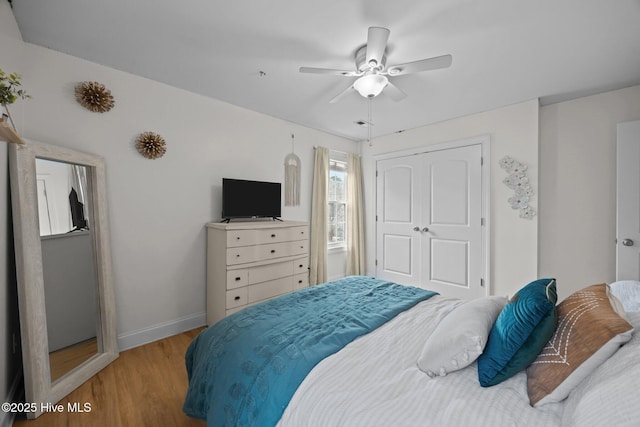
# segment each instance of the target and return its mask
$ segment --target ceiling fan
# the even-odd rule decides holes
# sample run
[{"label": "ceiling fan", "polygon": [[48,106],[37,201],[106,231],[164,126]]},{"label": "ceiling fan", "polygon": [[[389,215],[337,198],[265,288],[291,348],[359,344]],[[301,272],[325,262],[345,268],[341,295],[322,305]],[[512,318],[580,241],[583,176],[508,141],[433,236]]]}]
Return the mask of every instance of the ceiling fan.
[{"label": "ceiling fan", "polygon": [[395,102],[402,99],[408,95],[390,82],[389,77],[449,67],[452,62],[452,55],[444,55],[386,67],[387,54],[387,43],[390,33],[388,29],[380,27],[369,27],[368,32],[367,43],[356,51],[355,58],[356,69],[352,71],[309,67],[300,67],[299,72],[304,73],[310,73],[336,75],[351,77],[359,77],[351,86],[330,100],[331,104],[337,102],[344,96],[354,90],[366,98],[372,98],[380,94],[384,90]]}]

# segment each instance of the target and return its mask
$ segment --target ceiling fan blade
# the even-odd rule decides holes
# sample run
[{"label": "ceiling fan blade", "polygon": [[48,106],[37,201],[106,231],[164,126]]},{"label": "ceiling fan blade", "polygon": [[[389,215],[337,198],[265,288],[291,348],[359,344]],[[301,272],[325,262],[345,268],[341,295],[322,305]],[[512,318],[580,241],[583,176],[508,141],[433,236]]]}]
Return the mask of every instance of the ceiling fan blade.
[{"label": "ceiling fan blade", "polygon": [[362,73],[356,71],[352,71],[332,69],[323,68],[305,67],[300,67],[298,72],[304,73],[327,74],[331,75],[352,76],[358,76],[362,74]]},{"label": "ceiling fan blade", "polygon": [[397,102],[407,97],[407,94],[392,83],[390,82],[389,81],[383,92],[388,95],[391,99]]},{"label": "ceiling fan blade", "polygon": [[338,102],[344,97],[350,93],[354,90],[353,85],[350,86],[339,94],[330,100],[329,103],[334,103]]},{"label": "ceiling fan blade", "polygon": [[386,73],[392,76],[407,74],[437,69],[446,68],[450,66],[452,62],[452,55],[443,55],[441,56],[425,59],[407,63],[395,65],[388,67]]},{"label": "ceiling fan blade", "polygon": [[366,52],[366,63],[374,67],[382,63],[386,48],[390,32],[388,29],[380,27],[369,27],[368,32]]}]

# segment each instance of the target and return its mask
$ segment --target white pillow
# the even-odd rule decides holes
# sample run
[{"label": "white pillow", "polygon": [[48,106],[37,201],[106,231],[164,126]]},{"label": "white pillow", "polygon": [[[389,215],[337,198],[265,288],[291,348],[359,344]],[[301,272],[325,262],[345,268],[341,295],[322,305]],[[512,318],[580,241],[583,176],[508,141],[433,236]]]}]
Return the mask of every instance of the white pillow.
[{"label": "white pillow", "polygon": [[640,282],[632,280],[626,280],[624,281],[619,281],[609,284],[611,291],[618,299],[622,304],[626,312],[640,312]]},{"label": "white pillow", "polygon": [[443,376],[450,372],[462,369],[474,362],[482,352],[486,344],[489,333],[497,317],[507,303],[507,298],[499,296],[491,296],[472,300],[461,305],[455,309],[437,325],[433,332],[426,341],[421,354],[417,362],[418,367],[430,377]]}]

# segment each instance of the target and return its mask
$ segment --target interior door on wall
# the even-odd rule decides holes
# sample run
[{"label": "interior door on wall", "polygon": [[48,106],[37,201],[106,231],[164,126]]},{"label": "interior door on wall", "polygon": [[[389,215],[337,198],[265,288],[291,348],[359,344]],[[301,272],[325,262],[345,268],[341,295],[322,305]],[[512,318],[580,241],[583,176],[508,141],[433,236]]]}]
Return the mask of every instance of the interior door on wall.
[{"label": "interior door on wall", "polygon": [[422,160],[420,156],[410,156],[406,157],[377,161],[377,234],[376,275],[380,278],[408,285],[420,286],[420,273],[418,266],[420,243],[420,213],[419,209],[421,198],[420,185]]},{"label": "interior door on wall", "polygon": [[480,284],[483,272],[482,211],[482,145],[472,145],[378,161],[377,198],[377,276],[404,284],[413,285],[436,291],[447,296],[470,299],[486,295],[486,289]]},{"label": "interior door on wall", "polygon": [[640,280],[640,121],[619,123],[617,129],[617,233],[616,256],[617,260],[616,271],[616,280]]}]

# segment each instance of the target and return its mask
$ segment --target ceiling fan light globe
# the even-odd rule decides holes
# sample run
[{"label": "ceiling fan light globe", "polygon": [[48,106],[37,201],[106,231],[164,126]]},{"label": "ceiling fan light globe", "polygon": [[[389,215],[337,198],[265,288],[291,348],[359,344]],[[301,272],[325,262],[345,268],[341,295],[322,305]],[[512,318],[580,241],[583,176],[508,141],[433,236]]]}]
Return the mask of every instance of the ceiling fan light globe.
[{"label": "ceiling fan light globe", "polygon": [[362,96],[366,98],[378,96],[382,91],[388,84],[388,80],[386,76],[378,74],[369,74],[361,77],[354,82],[353,86],[356,91]]}]

